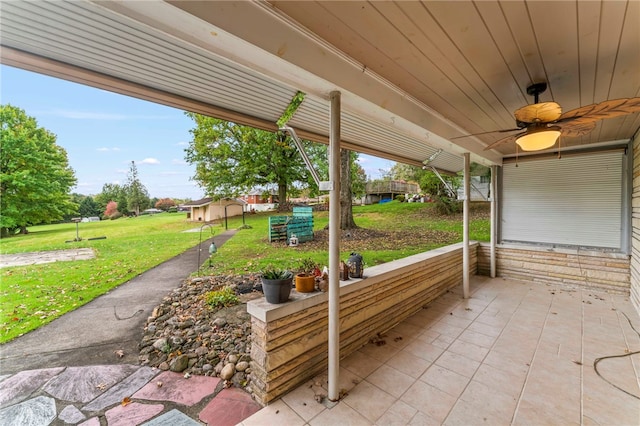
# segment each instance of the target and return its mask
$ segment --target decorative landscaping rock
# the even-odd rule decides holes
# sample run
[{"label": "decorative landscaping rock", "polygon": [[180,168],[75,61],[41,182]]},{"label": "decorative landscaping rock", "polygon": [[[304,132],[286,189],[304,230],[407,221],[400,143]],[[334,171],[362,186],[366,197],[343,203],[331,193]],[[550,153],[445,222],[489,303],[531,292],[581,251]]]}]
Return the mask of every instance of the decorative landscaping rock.
[{"label": "decorative landscaping rock", "polygon": [[182,372],[188,368],[189,364],[189,359],[187,355],[181,355],[176,358],[173,361],[170,365],[170,370],[174,372]]},{"label": "decorative landscaping rock", "polygon": [[[249,369],[251,342],[251,331],[250,316],[246,311],[246,301],[258,297],[262,297],[260,277],[256,275],[234,276],[221,276],[198,277],[185,280],[180,288],[174,290],[164,298],[162,303],[154,309],[152,315],[148,317],[143,336],[139,344],[139,363],[165,371],[169,370],[186,374],[213,376],[232,381],[236,385],[249,390],[247,376]],[[205,294],[229,285],[243,302],[238,305],[216,310],[206,304]]]},{"label": "decorative landscaping rock", "polygon": [[227,363],[223,368],[220,374],[220,377],[224,380],[228,380],[232,378],[235,373],[235,365],[232,363]]}]

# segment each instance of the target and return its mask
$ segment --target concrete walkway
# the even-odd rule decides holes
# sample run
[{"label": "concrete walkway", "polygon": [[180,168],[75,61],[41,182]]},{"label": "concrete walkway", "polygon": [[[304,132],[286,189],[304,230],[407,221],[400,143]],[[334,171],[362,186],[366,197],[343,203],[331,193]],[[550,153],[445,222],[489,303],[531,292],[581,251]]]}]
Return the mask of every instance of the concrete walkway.
[{"label": "concrete walkway", "polygon": [[[90,425],[111,424],[141,424],[148,421],[150,425],[236,424],[261,408],[243,391],[231,388],[225,389],[221,379],[210,377],[185,377],[177,373],[165,372],[137,365],[138,349],[146,319],[167,293],[181,285],[182,281],[197,269],[199,245],[119,286],[106,294],[42,327],[0,347],[0,424],[23,425],[76,424]],[[212,238],[218,247],[222,246],[236,231],[227,231]],[[200,244],[204,251],[209,247],[210,240]],[[201,260],[205,261],[209,253],[200,253]]]}]

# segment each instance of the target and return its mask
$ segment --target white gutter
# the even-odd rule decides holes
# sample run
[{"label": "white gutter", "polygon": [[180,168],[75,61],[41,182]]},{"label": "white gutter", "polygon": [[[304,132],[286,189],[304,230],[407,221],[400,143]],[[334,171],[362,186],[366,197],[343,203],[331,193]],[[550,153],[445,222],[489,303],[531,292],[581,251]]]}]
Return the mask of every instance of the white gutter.
[{"label": "white gutter", "polygon": [[329,217],[329,281],[328,302],[329,306],[328,321],[328,400],[333,401],[339,400],[339,389],[338,385],[339,367],[340,332],[339,328],[340,294],[339,272],[340,266],[340,172],[340,131],[341,93],[333,90],[330,94],[331,109],[330,114],[330,139],[329,148],[330,154],[329,177],[331,189],[330,194]]}]

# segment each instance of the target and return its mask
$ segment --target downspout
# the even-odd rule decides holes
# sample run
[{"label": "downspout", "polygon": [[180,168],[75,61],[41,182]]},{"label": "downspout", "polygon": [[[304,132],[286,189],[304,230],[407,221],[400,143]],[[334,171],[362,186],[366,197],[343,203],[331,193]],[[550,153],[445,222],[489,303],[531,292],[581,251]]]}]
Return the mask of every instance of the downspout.
[{"label": "downspout", "polygon": [[464,153],[464,184],[463,213],[463,298],[468,300],[469,296],[470,265],[469,234],[469,214],[470,192],[470,153]]},{"label": "downspout", "polygon": [[490,200],[490,274],[491,278],[496,278],[496,251],[497,229],[497,192],[496,188],[497,176],[497,165],[492,165],[491,169]]},{"label": "downspout", "polygon": [[340,335],[339,325],[340,297],[339,290],[340,234],[340,126],[341,102],[340,92],[334,90],[330,95],[330,132],[329,149],[330,155],[329,174],[330,186],[329,227],[329,279],[328,302],[329,307],[328,320],[328,400],[333,401],[339,400],[339,388],[338,384]]}]

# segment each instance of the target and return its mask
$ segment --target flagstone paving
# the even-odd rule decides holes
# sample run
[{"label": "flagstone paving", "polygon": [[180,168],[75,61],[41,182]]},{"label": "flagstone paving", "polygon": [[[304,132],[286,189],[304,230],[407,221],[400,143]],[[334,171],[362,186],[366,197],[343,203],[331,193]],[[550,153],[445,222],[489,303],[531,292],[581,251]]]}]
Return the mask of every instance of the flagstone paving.
[{"label": "flagstone paving", "polygon": [[263,408],[245,392],[238,389],[224,387],[224,382],[218,378],[202,376],[193,376],[186,378],[181,374],[172,372],[162,372],[156,369],[131,365],[99,365],[94,366],[42,369],[19,372],[0,381],[0,425],[37,426],[55,424],[70,424],[86,426],[99,426],[102,418],[108,425],[190,426],[204,423],[225,426],[235,425]]}]

